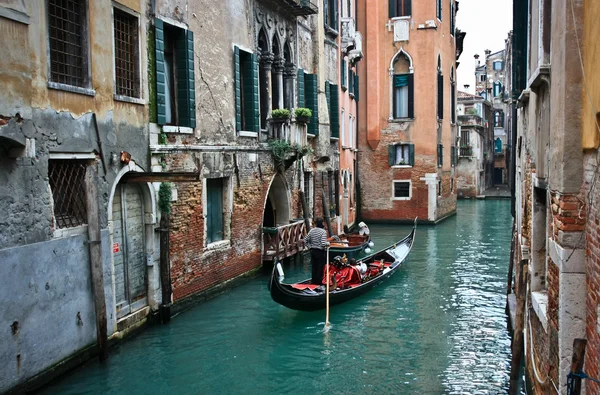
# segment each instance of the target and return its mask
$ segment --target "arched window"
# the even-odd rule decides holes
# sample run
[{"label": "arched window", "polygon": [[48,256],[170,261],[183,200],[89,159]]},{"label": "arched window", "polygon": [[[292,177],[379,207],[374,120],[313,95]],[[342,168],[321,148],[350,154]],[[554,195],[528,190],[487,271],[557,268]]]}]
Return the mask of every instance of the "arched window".
[{"label": "arched window", "polygon": [[391,87],[390,91],[391,95],[390,100],[391,104],[390,119],[409,119],[414,118],[414,84],[412,59],[402,48],[394,57],[390,66],[390,71]]},{"label": "arched window", "polygon": [[266,119],[269,112],[268,93],[267,76],[272,66],[273,57],[269,48],[269,44],[267,36],[264,29],[260,29],[258,37],[258,47],[260,54],[259,76],[260,86],[259,94],[260,100],[260,129],[266,129]]},{"label": "arched window", "polygon": [[495,81],[493,87],[494,85],[494,97],[497,97],[501,95],[502,91],[502,86],[501,82],[497,81]]},{"label": "arched window", "polygon": [[503,111],[499,110],[496,110],[494,113],[494,127],[503,127],[504,125],[504,115]]}]

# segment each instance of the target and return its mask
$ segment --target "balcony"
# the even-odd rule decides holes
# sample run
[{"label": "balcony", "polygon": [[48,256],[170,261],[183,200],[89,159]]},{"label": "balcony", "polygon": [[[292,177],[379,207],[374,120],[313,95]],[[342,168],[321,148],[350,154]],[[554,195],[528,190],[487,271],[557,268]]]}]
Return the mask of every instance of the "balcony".
[{"label": "balcony", "polygon": [[302,241],[306,234],[306,227],[303,220],[286,225],[277,227],[263,227],[263,261],[277,261],[295,255],[303,250],[303,243]]},{"label": "balcony", "polygon": [[318,6],[313,3],[309,0],[263,0],[264,3],[277,8],[280,8],[283,12],[288,13],[294,16],[304,16],[316,14],[318,13]]},{"label": "balcony", "polygon": [[473,156],[472,147],[470,146],[464,146],[459,148],[459,157],[464,158]]},{"label": "balcony", "polygon": [[273,118],[273,119],[268,120],[268,139],[284,140],[293,145],[297,144],[304,147],[307,143],[307,127],[305,123],[301,123],[294,120],[286,119],[277,119]]},{"label": "balcony", "polygon": [[460,126],[474,126],[480,128],[485,128],[485,121],[478,115],[468,114],[464,114],[466,115],[459,115],[458,118],[458,122]]}]

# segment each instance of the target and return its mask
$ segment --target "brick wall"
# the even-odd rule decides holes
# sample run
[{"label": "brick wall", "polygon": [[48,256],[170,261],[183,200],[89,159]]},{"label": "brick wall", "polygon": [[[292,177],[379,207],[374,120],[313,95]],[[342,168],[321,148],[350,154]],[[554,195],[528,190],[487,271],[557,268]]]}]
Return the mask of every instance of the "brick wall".
[{"label": "brick wall", "polygon": [[548,257],[547,290],[548,303],[547,308],[548,330],[548,359],[547,363],[548,367],[548,376],[558,384],[559,351],[558,338],[559,325],[558,321],[559,301],[559,267]]},{"label": "brick wall", "polygon": [[[362,218],[366,221],[373,220],[387,221],[400,220],[411,220],[417,217],[425,221],[428,217],[428,187],[425,182],[420,180],[427,173],[437,173],[437,160],[435,155],[421,155],[417,147],[415,154],[415,166],[411,168],[390,168],[388,161],[388,143],[382,141],[376,150],[366,149],[360,153],[359,160],[361,167],[360,175],[361,189]],[[412,198],[408,200],[391,200],[392,194],[392,180],[412,180]]]}]

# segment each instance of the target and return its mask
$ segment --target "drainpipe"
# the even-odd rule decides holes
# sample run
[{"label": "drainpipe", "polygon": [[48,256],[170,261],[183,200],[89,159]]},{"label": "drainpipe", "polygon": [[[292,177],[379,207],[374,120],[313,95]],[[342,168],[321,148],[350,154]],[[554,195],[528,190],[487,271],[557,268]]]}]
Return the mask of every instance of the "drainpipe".
[{"label": "drainpipe", "polygon": [[160,232],[160,271],[162,295],[162,303],[160,306],[160,315],[162,323],[168,323],[170,320],[171,297],[172,291],[170,271],[170,215],[166,213],[162,213],[159,230]]}]

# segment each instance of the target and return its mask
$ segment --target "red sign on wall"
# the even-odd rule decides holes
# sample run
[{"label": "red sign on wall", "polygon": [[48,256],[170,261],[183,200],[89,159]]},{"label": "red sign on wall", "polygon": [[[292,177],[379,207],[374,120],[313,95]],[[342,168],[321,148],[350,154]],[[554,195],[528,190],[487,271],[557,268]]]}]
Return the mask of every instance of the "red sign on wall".
[{"label": "red sign on wall", "polygon": [[120,252],[120,247],[119,243],[113,243],[113,253],[116,253]]}]

